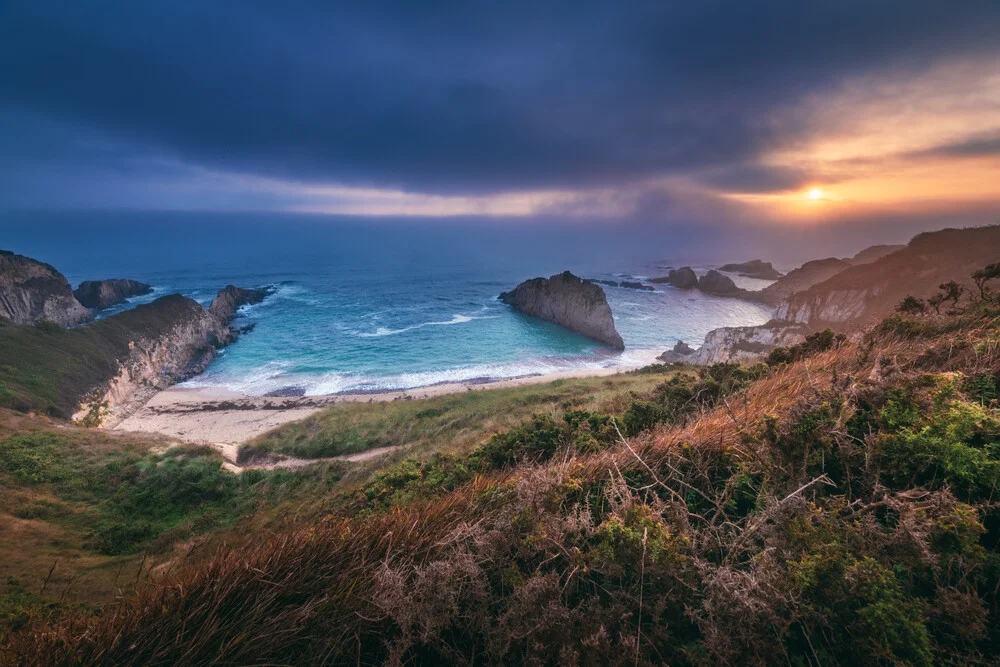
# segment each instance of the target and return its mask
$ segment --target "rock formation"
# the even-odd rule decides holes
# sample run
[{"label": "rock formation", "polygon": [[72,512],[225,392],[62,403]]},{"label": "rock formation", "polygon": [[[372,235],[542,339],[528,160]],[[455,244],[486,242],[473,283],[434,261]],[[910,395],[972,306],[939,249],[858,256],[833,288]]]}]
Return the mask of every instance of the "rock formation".
[{"label": "rock formation", "polygon": [[783,274],[775,269],[770,262],[763,262],[760,258],[742,263],[733,263],[722,265],[718,270],[731,273],[736,273],[744,277],[768,280],[775,280],[782,277]]},{"label": "rock formation", "polygon": [[732,279],[716,270],[711,270],[698,280],[698,287],[701,291],[712,294],[721,295],[736,295],[747,291],[736,286]]},{"label": "rock formation", "polygon": [[615,326],[611,310],[603,290],[592,282],[583,280],[568,271],[548,278],[535,278],[521,283],[515,289],[501,294],[499,298],[519,312],[554,323],[616,349],[624,349],[624,343]]},{"label": "rock formation", "polygon": [[671,270],[667,276],[654,278],[649,282],[660,284],[665,283],[678,288],[685,289],[690,289],[698,286],[698,278],[694,271],[689,267],[683,267],[679,269]]},{"label": "rock formation", "polygon": [[153,291],[151,286],[141,282],[125,279],[108,279],[97,281],[83,281],[73,293],[82,306],[93,309],[104,309],[124,302],[130,297],[148,294]]},{"label": "rock formation", "polygon": [[810,329],[804,326],[772,321],[764,325],[743,327],[726,327],[713,330],[708,333],[702,346],[695,351],[686,353],[678,350],[679,344],[672,350],[665,352],[657,358],[667,363],[687,363],[697,365],[710,365],[716,363],[745,361],[763,356],[776,347],[792,345],[803,342]]},{"label": "rock formation", "polygon": [[43,320],[55,322],[63,326],[73,326],[92,319],[92,313],[77,301],[66,278],[52,266],[8,251],[0,251],[0,316],[19,324],[28,324]]},{"label": "rock formation", "polygon": [[762,290],[755,292],[749,292],[747,296],[764,302],[776,305],[796,293],[805,290],[814,285],[823,282],[851,266],[847,261],[834,258],[827,258],[808,262],[790,272]]},{"label": "rock formation", "polygon": [[830,326],[840,332],[857,329],[894,311],[897,304],[907,295],[925,297],[935,292],[941,283],[953,280],[972,288],[970,275],[974,270],[996,261],[1000,253],[1000,226],[961,229],[948,229],[916,235],[905,248],[882,256],[873,262],[849,267],[830,278],[792,296],[778,307],[774,317],[820,329]]},{"label": "rock formation", "polygon": [[221,320],[193,300],[178,294],[172,294],[94,323],[84,328],[88,334],[99,340],[114,353],[116,362],[112,376],[98,382],[82,399],[79,410],[72,418],[92,425],[113,425],[133,412],[158,391],[200,373],[215,357],[217,348],[233,342],[236,336]]},{"label": "rock formation", "polygon": [[233,285],[228,285],[217,294],[208,310],[225,324],[229,323],[236,315],[239,308],[243,306],[256,304],[261,302],[274,292],[274,287],[248,288],[240,288]]}]

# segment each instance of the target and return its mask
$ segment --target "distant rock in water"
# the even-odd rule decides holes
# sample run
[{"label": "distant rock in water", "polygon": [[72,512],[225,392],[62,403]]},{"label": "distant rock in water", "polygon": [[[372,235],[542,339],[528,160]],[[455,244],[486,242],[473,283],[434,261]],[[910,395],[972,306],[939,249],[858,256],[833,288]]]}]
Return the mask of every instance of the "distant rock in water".
[{"label": "distant rock in water", "polygon": [[763,262],[760,258],[743,263],[732,263],[721,266],[718,270],[731,273],[736,273],[744,277],[768,280],[776,280],[784,275],[775,269],[770,262]]},{"label": "distant rock in water", "polygon": [[548,278],[535,278],[521,283],[515,289],[501,294],[499,299],[522,313],[557,324],[594,340],[618,349],[624,349],[624,342],[615,327],[612,313],[603,290],[597,284],[582,279],[567,271]]},{"label": "distant rock in water", "polygon": [[620,282],[600,279],[588,279],[588,281],[602,285],[646,291],[655,291],[654,287],[635,281],[624,281]]},{"label": "distant rock in water", "polygon": [[239,308],[243,306],[256,304],[263,301],[274,292],[274,287],[248,288],[240,288],[233,285],[229,285],[219,291],[208,310],[226,324],[234,319]]},{"label": "distant rock in water", "polygon": [[696,351],[682,340],[678,340],[672,350],[675,353],[681,355],[688,355],[692,354]]},{"label": "distant rock in water", "polygon": [[654,278],[649,282],[660,284],[666,283],[678,288],[685,289],[690,289],[698,286],[698,278],[694,271],[689,267],[681,267],[683,268],[671,270],[667,276]]},{"label": "distant rock in water", "polygon": [[0,251],[0,317],[19,324],[29,324],[42,320],[52,321],[63,326],[74,326],[92,319],[92,313],[77,301],[65,276],[48,264],[7,251]]},{"label": "distant rock in water", "polygon": [[148,294],[153,291],[151,286],[141,282],[125,279],[108,279],[97,281],[83,281],[73,293],[82,306],[94,309],[104,309],[124,302],[130,297]]},{"label": "distant rock in water", "polygon": [[712,294],[721,295],[735,295],[746,291],[736,286],[732,279],[715,270],[711,270],[698,280],[698,287],[701,291]]}]

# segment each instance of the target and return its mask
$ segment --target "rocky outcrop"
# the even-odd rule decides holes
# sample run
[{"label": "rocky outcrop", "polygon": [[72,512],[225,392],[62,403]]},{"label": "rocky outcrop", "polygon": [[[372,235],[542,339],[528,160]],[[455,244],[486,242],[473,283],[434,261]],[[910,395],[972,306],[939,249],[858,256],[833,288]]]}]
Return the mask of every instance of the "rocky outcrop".
[{"label": "rocky outcrop", "polygon": [[678,288],[685,289],[690,289],[698,286],[698,278],[694,271],[689,267],[683,267],[679,269],[671,270],[667,276],[654,278],[649,282],[660,284],[666,283]]},{"label": "rocky outcrop", "polygon": [[851,266],[847,261],[835,258],[827,258],[808,262],[790,272],[762,290],[748,293],[757,299],[772,304],[778,304],[794,294],[807,289],[830,278]]},{"label": "rocky outcrop", "polygon": [[83,306],[93,309],[105,309],[124,302],[130,297],[150,294],[153,290],[151,286],[141,282],[125,279],[108,279],[96,281],[83,281],[73,293],[76,298]]},{"label": "rocky outcrop", "polygon": [[548,278],[535,278],[521,283],[514,290],[500,294],[500,300],[522,313],[554,323],[616,349],[624,349],[624,343],[615,326],[611,310],[603,290],[592,282],[583,280],[568,271]]},{"label": "rocky outcrop", "polygon": [[77,301],[66,278],[52,266],[33,259],[6,251],[0,251],[0,317],[22,325],[44,320],[55,322],[63,326],[73,326],[92,319],[92,314]]},{"label": "rocky outcrop", "polygon": [[845,261],[852,265],[859,265],[873,262],[883,257],[906,247],[902,245],[874,245],[860,251],[851,258]]},{"label": "rocky outcrop", "polygon": [[763,262],[760,258],[742,263],[732,263],[721,266],[718,270],[730,273],[735,273],[744,277],[767,280],[775,280],[782,277],[782,273],[776,270],[770,262]]},{"label": "rocky outcrop", "polygon": [[698,280],[698,288],[702,291],[710,294],[731,296],[747,292],[736,286],[732,279],[716,270],[711,270]]},{"label": "rocky outcrop", "polygon": [[117,362],[111,376],[96,384],[83,398],[73,419],[91,425],[113,425],[133,412],[158,391],[200,373],[214,358],[218,348],[235,340],[235,336],[221,320],[192,299],[174,293],[87,326],[84,331],[114,353]]},{"label": "rocky outcrop", "polygon": [[897,304],[907,295],[926,297],[935,292],[940,284],[952,280],[965,284],[967,289],[973,288],[970,275],[974,270],[996,261],[1000,253],[1000,226],[961,229],[948,229],[918,235],[904,248],[883,256],[873,262],[849,267],[830,278],[792,296],[777,309],[774,317],[818,329],[829,326],[839,331],[848,331],[862,327],[894,311]]},{"label": "rocky outcrop", "polygon": [[803,342],[806,336],[811,331],[808,327],[773,321],[764,325],[743,327],[726,327],[713,330],[708,333],[702,346],[691,354],[678,354],[677,347],[660,355],[658,359],[667,363],[687,363],[697,365],[709,365],[717,363],[749,361],[767,354],[776,347],[785,347]]},{"label": "rocky outcrop", "polygon": [[238,309],[243,306],[256,304],[263,301],[274,292],[274,287],[248,288],[240,288],[233,285],[226,285],[217,295],[209,307],[209,311],[225,324],[230,323],[236,316]]}]

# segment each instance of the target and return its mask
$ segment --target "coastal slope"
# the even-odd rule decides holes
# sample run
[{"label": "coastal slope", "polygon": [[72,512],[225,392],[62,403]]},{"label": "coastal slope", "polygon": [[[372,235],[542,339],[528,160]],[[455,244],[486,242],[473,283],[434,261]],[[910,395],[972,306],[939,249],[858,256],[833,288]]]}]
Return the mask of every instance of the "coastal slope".
[{"label": "coastal slope", "polygon": [[624,349],[624,342],[615,327],[613,316],[605,295],[600,286],[580,278],[567,271],[548,278],[535,278],[521,283],[515,289],[499,295],[502,302],[525,314],[557,324],[589,338],[619,350]]},{"label": "coastal slope", "polygon": [[30,324],[43,320],[53,322],[63,326],[74,326],[87,321],[93,317],[90,311],[77,301],[65,276],[49,264],[7,251],[0,250],[0,318],[19,324]]}]

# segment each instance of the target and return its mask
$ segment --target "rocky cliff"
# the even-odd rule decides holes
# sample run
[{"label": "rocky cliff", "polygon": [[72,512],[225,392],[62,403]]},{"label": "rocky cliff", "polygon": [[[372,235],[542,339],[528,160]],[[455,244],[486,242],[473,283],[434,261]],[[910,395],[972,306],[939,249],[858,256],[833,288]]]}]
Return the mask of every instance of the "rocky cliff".
[{"label": "rocky cliff", "polygon": [[804,341],[807,334],[811,331],[808,327],[780,322],[771,322],[758,326],[718,328],[708,333],[702,346],[692,353],[680,353],[677,347],[660,355],[658,359],[667,363],[687,363],[697,365],[709,365],[717,363],[745,361],[763,356],[776,347],[793,345]]},{"label": "rocky cliff", "polygon": [[28,324],[43,320],[55,322],[63,326],[74,326],[92,318],[92,314],[77,301],[66,278],[52,266],[33,259],[5,251],[0,251],[0,317],[19,324]]},{"label": "rocky cliff", "polygon": [[830,278],[851,266],[849,262],[835,258],[827,258],[808,262],[790,272],[759,292],[748,293],[752,297],[770,304],[778,304],[792,295]]},{"label": "rocky cliff", "polygon": [[90,425],[113,425],[142,405],[156,392],[175,383],[189,378],[200,372],[214,359],[217,348],[234,341],[235,336],[222,320],[191,299],[175,293],[84,327],[88,333],[104,343],[114,358],[111,375],[96,383],[82,398],[79,408],[72,418]]},{"label": "rocky cliff", "polygon": [[96,281],[83,281],[73,293],[76,298],[83,306],[93,309],[104,309],[124,302],[130,297],[149,294],[153,291],[151,286],[141,282],[125,279],[107,279]]},{"label": "rocky cliff", "polygon": [[792,296],[777,309],[774,317],[820,329],[829,326],[841,331],[857,329],[892,312],[906,295],[925,297],[935,292],[941,283],[955,280],[971,288],[971,272],[1000,258],[1000,226],[962,229],[948,229],[918,235],[904,248],[883,256],[872,262],[849,267],[830,278]]},{"label": "rocky cliff", "polygon": [[853,265],[867,264],[875,261],[883,257],[906,247],[905,243],[898,245],[874,245],[860,251],[851,258],[845,261]]},{"label": "rocky cliff", "polygon": [[624,343],[615,326],[611,310],[603,290],[596,284],[581,279],[568,271],[548,278],[536,278],[521,283],[515,289],[500,295],[500,300],[524,314],[552,322],[616,349],[624,349]]}]

